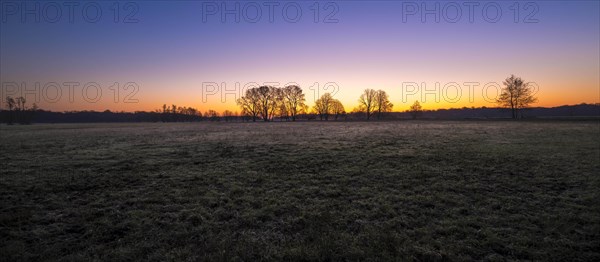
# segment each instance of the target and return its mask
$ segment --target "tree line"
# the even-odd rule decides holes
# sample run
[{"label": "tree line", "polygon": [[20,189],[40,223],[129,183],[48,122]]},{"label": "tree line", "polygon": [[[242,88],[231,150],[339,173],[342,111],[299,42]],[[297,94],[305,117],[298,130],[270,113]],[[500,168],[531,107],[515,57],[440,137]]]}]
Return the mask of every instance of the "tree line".
[{"label": "tree line", "polygon": [[[334,98],[330,93],[325,93],[315,101],[312,111],[308,111],[308,107],[306,103],[305,95],[300,87],[296,85],[292,85],[281,88],[270,86],[262,86],[253,88],[246,90],[245,95],[236,101],[241,110],[243,115],[248,116],[253,121],[261,120],[264,121],[272,121],[276,118],[287,121],[296,121],[298,115],[303,114],[311,114],[317,116],[321,120],[338,120],[346,117],[347,113],[343,105],[339,100]],[[392,111],[393,105],[389,100],[389,97],[385,91],[381,90],[366,89],[359,99],[359,107],[355,108],[354,113],[364,112],[368,121],[375,114],[379,120],[384,114]]]},{"label": "tree line", "polygon": [[6,106],[8,110],[8,113],[6,117],[6,124],[13,125],[14,123],[25,124],[30,124],[34,117],[35,112],[39,109],[34,102],[31,108],[27,107],[25,98],[21,96],[21,97],[14,98],[10,96],[7,96],[5,102]]},{"label": "tree line", "polygon": [[[374,119],[380,120],[390,115],[394,106],[389,99],[389,95],[383,90],[365,89],[358,99],[358,106],[348,113],[343,104],[330,93],[326,93],[319,97],[312,108],[307,107],[305,95],[300,87],[295,84],[281,88],[270,86],[262,86],[249,89],[236,102],[241,109],[241,113],[225,110],[221,114],[211,108],[203,113],[198,109],[191,107],[164,104],[161,108],[151,112],[135,112],[117,120],[126,122],[128,118],[133,121],[172,122],[223,121],[273,121],[277,119],[281,121],[312,120],[318,119],[323,121],[334,120],[363,119],[368,121]],[[503,81],[504,86],[496,102],[499,106],[510,109],[512,119],[523,118],[523,110],[537,101],[531,84],[518,77],[512,75]],[[2,120],[11,125],[15,123],[28,124],[33,120],[36,113],[42,112],[35,103],[29,109],[26,105],[26,101],[24,97],[13,98],[9,96],[5,98],[8,111],[2,109]],[[415,101],[406,112],[413,119],[419,118],[424,111],[419,101]],[[83,111],[81,115],[92,113]],[[104,115],[111,113],[105,110]],[[103,119],[101,114],[98,119]]]},{"label": "tree line", "polygon": [[[315,101],[312,111],[308,112],[308,107],[305,102],[305,96],[299,86],[291,85],[281,88],[270,86],[262,86],[246,90],[245,95],[236,101],[241,110],[243,115],[250,117],[254,121],[258,120],[271,121],[276,118],[295,121],[298,114],[315,114],[322,120],[345,118],[347,114],[343,104],[329,93],[325,93]],[[521,111],[537,101],[531,84],[518,77],[512,75],[503,81],[504,86],[496,102],[499,106],[511,109],[511,117],[515,119],[523,117]],[[394,105],[390,102],[388,94],[384,90],[365,89],[358,99],[358,107],[353,110],[352,114],[362,114],[367,121],[374,117],[378,120],[382,119],[386,114],[392,111]],[[408,111],[413,119],[418,118],[424,110],[418,100],[410,106]]]}]

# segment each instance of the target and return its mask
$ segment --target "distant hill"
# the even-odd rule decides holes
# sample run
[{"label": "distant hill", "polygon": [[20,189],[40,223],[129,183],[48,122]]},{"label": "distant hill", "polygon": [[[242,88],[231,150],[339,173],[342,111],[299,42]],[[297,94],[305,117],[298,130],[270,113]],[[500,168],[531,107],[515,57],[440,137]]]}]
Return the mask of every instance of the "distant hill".
[{"label": "distant hill", "polygon": [[[110,122],[173,122],[212,121],[241,121],[248,120],[247,118],[237,117],[218,118],[214,117],[203,117],[195,115],[171,114],[165,114],[158,112],[112,112],[107,110],[103,112],[89,111],[56,112],[41,110],[37,110],[32,114],[30,122],[35,123],[87,123]],[[577,105],[567,105],[549,108],[541,107],[530,108],[523,111],[524,118],[531,119],[600,119],[600,104],[581,104]],[[452,109],[426,110],[418,117],[422,119],[459,120],[472,119],[508,119],[510,116],[510,111],[502,108],[494,108],[482,107],[480,108],[466,108]],[[395,112],[387,114],[384,120],[392,120],[411,119],[410,113],[406,112]],[[6,124],[10,116],[10,112],[6,110],[0,110],[0,121]],[[340,119],[347,120],[362,120],[361,114],[351,113]],[[299,120],[304,120],[315,119],[315,115],[302,115]],[[12,112],[14,118],[16,112]]]},{"label": "distant hill", "polygon": [[[543,107],[537,107],[525,109],[523,113],[524,118],[559,118],[582,117],[600,117],[600,104],[580,104],[578,105],[567,105],[556,107],[547,108]],[[479,108],[441,109],[438,110],[426,111],[422,113],[421,118],[432,119],[487,119],[510,118],[510,110],[502,108],[494,108],[483,107]],[[409,113],[405,112],[400,113],[394,113],[401,118],[410,118]]]}]

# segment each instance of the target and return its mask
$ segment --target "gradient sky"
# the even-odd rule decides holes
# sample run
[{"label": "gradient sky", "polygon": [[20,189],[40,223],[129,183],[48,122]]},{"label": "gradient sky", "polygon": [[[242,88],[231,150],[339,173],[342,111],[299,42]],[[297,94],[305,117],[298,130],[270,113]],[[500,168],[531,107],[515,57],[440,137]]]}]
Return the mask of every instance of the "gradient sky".
[{"label": "gradient sky", "polygon": [[[9,4],[16,3],[22,8],[21,2],[2,2],[0,37],[0,78],[3,85],[3,97],[10,91],[5,83],[24,83],[27,89],[35,89],[35,83],[95,82],[100,85],[102,96],[96,103],[82,99],[82,85],[74,89],[73,102],[69,101],[67,86],[62,88],[62,97],[56,102],[48,102],[41,87],[37,94],[38,104],[42,109],[59,110],[119,110],[130,111],[159,109],[163,103],[197,107],[203,110],[237,110],[234,94],[228,94],[222,102],[221,92],[203,99],[203,83],[224,83],[230,89],[252,83],[298,83],[305,91],[309,105],[313,104],[315,92],[323,93],[326,83],[334,83],[338,86],[335,95],[350,110],[356,106],[358,97],[365,88],[382,89],[389,93],[395,111],[406,110],[414,100],[422,100],[425,109],[471,106],[495,106],[484,99],[482,86],[490,82],[500,83],[512,73],[537,84],[538,107],[600,102],[600,5],[598,1],[545,1],[533,2],[539,9],[532,18],[538,22],[523,23],[534,7],[525,8],[527,2],[519,2],[519,21],[515,24],[514,2],[495,2],[501,7],[502,15],[496,23],[485,21],[482,10],[486,2],[480,2],[474,9],[473,23],[469,21],[468,8],[460,1],[462,15],[456,23],[446,22],[444,14],[451,19],[457,15],[452,6],[440,11],[440,22],[436,24],[434,15],[428,15],[423,24],[420,11],[402,21],[406,4],[417,3],[420,10],[422,2],[398,1],[338,1],[337,23],[322,23],[332,9],[323,10],[327,2],[320,2],[319,23],[314,23],[314,1],[296,1],[303,12],[297,23],[286,22],[282,14],[282,7],[288,2],[280,0],[275,8],[274,21],[270,24],[267,5],[261,8],[262,15],[257,23],[246,22],[243,9],[239,24],[231,14],[222,23],[220,14],[203,17],[207,1],[157,1],[135,2],[140,9],[134,16],[138,23],[123,23],[123,19],[132,9],[125,10],[125,2],[119,2],[119,23],[114,23],[114,1],[99,1],[103,14],[95,24],[84,21],[82,13],[83,2],[75,9],[73,24],[69,22],[68,8],[63,6],[61,19],[55,24],[45,20],[44,9],[52,19],[54,10],[40,1],[41,23],[35,23],[33,15],[27,15],[23,23],[23,13],[11,14]],[[123,103],[130,90],[121,90],[116,103],[111,86],[116,82],[122,86],[128,82],[134,82],[140,87],[136,95],[137,103]],[[408,97],[402,83],[422,83],[441,98],[437,103],[432,95],[422,96],[422,91]],[[455,82],[461,86],[462,96],[457,102],[455,87],[442,97],[442,88],[436,89],[436,81],[441,86]],[[438,3],[441,10],[447,2],[424,2],[430,10]],[[470,96],[466,82],[479,82]],[[229,9],[238,3],[242,9],[248,2],[226,2]],[[248,19],[255,16],[254,8],[248,7]],[[29,102],[37,99],[31,92],[25,95]],[[34,8],[35,1],[26,1],[27,8]],[[488,89],[488,97],[493,98],[496,91]],[[54,89],[47,89],[51,98],[56,95]],[[492,19],[496,14],[492,7],[488,13]],[[295,15],[294,8],[289,8],[291,19]],[[87,9],[93,17],[94,9]]]}]

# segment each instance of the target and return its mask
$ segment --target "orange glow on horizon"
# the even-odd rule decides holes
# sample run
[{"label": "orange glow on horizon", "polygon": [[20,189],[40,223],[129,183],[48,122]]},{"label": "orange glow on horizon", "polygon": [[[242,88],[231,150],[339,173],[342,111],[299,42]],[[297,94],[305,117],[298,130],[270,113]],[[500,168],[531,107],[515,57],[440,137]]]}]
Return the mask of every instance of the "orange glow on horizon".
[{"label": "orange glow on horizon", "polygon": [[[137,103],[126,103],[120,102],[116,103],[110,99],[103,99],[96,103],[88,103],[84,101],[49,103],[42,101],[37,103],[39,108],[52,111],[103,111],[107,110],[121,112],[150,111],[161,110],[163,104],[197,108],[203,113],[209,110],[214,110],[220,113],[226,110],[234,112],[240,112],[240,108],[236,104],[234,95],[226,95],[225,101],[221,101],[221,95],[209,96],[204,103],[200,92],[190,92],[194,94],[187,94],[183,92],[158,92],[147,94],[140,91]],[[463,89],[463,97],[455,102],[448,101],[438,92],[439,102],[435,102],[435,95],[428,94],[423,98],[421,93],[407,95],[405,99],[399,88],[372,88],[385,90],[389,95],[390,101],[394,104],[393,112],[405,112],[414,101],[418,100],[425,110],[431,110],[470,107],[497,107],[495,103],[485,100],[481,95],[474,95],[471,99],[464,93],[468,92]],[[558,87],[541,89],[537,96],[539,101],[531,106],[537,107],[552,107],[585,103],[592,104],[600,103],[600,96],[598,87],[594,88],[594,83],[578,88],[578,92],[565,92]],[[351,112],[354,108],[358,107],[358,99],[363,89],[340,90],[334,97],[342,102],[347,112]],[[314,96],[308,88],[303,88],[306,95],[306,104],[312,109]],[[27,97],[29,107],[36,97]],[[474,90],[476,94],[480,90]]]}]

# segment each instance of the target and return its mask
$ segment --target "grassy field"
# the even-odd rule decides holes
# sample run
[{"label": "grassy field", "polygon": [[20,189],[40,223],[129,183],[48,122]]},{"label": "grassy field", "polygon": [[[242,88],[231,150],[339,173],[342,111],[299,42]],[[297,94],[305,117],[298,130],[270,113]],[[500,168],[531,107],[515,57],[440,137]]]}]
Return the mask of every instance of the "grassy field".
[{"label": "grassy field", "polygon": [[600,126],[598,122],[465,122],[406,121],[402,122],[304,123],[276,123],[108,124],[0,126],[0,260],[148,260],[153,261],[186,260],[459,260],[600,260]]}]

